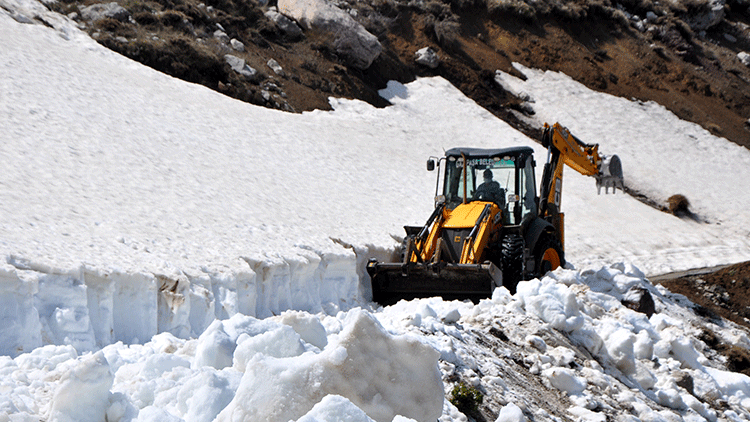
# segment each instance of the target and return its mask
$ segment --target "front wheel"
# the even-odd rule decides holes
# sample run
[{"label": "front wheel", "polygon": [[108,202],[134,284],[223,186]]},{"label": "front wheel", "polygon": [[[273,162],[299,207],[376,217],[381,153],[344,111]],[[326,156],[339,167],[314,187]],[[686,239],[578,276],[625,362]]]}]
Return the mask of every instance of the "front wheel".
[{"label": "front wheel", "polygon": [[542,277],[548,272],[557,269],[565,264],[561,243],[556,238],[545,236],[539,241],[535,250],[535,272],[537,277]]},{"label": "front wheel", "polygon": [[503,285],[509,290],[511,294],[515,294],[518,282],[522,279],[523,273],[523,261],[524,241],[522,236],[518,234],[508,234],[503,238],[501,246],[501,266],[503,277]]}]

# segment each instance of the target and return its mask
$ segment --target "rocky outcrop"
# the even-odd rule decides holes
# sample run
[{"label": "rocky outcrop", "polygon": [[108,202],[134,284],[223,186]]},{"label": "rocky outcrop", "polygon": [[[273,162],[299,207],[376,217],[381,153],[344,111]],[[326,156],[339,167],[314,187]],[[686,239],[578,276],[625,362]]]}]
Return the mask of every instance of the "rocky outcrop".
[{"label": "rocky outcrop", "polygon": [[415,61],[417,64],[425,66],[429,68],[434,69],[438,67],[440,63],[438,56],[434,49],[430,47],[425,47],[415,52]]},{"label": "rocky outcrop", "polygon": [[699,9],[694,11],[688,16],[684,18],[694,32],[704,31],[720,23],[724,19],[725,15],[724,9],[726,2],[725,0],[713,0],[702,5]]},{"label": "rocky outcrop", "polygon": [[271,20],[276,24],[279,29],[287,35],[293,37],[298,37],[302,35],[302,30],[294,21],[278,12],[275,7],[271,7],[266,13],[265,11],[265,16]]},{"label": "rocky outcrop", "polygon": [[378,56],[382,50],[382,46],[375,36],[369,32],[350,15],[346,12],[336,7],[324,0],[279,0],[278,5],[279,12],[295,20],[304,28],[322,30],[331,34],[329,43],[336,53],[344,57],[351,66],[361,69],[367,69]]},{"label": "rocky outcrop", "polygon": [[95,21],[106,18],[111,18],[123,22],[129,21],[131,15],[127,10],[115,2],[105,4],[103,3],[80,8],[80,14],[83,19],[89,21]]},{"label": "rocky outcrop", "polygon": [[225,60],[230,66],[233,70],[246,78],[251,81],[257,81],[260,77],[259,72],[255,69],[246,64],[244,60],[238,57],[233,55],[228,54],[224,56]]}]

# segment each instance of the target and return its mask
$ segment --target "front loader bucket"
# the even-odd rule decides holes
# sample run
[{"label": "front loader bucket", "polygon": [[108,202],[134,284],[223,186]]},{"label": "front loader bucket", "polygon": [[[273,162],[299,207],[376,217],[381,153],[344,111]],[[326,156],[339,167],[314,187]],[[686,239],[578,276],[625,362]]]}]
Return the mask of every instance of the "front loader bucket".
[{"label": "front loader bucket", "polygon": [[468,264],[380,263],[374,260],[368,263],[367,270],[372,280],[373,301],[384,306],[396,303],[400,299],[412,300],[410,299],[440,296],[446,300],[462,300],[469,299],[476,303],[481,299],[491,297],[494,287],[502,285],[502,272],[492,263],[478,264]]}]

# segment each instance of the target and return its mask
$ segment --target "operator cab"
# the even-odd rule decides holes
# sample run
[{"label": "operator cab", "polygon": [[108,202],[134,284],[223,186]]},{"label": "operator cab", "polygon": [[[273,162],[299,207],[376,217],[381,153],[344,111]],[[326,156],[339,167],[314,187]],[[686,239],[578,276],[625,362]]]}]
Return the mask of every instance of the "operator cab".
[{"label": "operator cab", "polygon": [[464,202],[480,201],[493,203],[503,210],[503,225],[519,225],[524,217],[531,212],[536,216],[537,199],[534,169],[533,151],[529,146],[497,149],[457,148],[448,150],[440,162],[445,161],[442,171],[438,176],[436,203],[445,202],[447,209],[453,209]]}]

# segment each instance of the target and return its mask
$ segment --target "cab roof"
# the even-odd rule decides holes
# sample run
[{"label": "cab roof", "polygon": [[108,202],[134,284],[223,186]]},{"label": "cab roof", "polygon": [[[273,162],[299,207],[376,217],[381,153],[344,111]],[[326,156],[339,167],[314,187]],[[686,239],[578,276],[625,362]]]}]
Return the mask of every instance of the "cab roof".
[{"label": "cab roof", "polygon": [[463,154],[468,158],[485,158],[498,157],[511,156],[515,157],[529,155],[533,154],[533,150],[531,147],[521,146],[520,147],[498,148],[491,149],[471,148],[465,147],[453,148],[445,152],[445,157],[459,157]]}]

